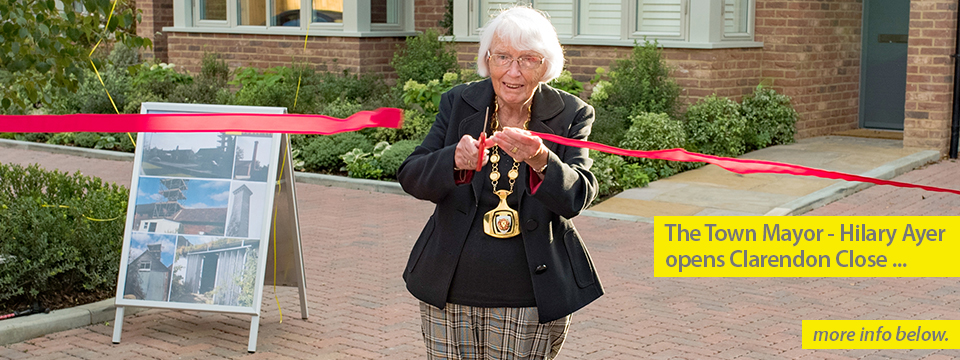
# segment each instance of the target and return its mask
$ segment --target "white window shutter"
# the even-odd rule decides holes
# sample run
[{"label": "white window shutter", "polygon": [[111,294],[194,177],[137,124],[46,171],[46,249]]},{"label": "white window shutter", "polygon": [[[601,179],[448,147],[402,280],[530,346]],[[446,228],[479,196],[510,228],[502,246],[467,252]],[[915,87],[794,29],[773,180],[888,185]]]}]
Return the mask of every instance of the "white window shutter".
[{"label": "white window shutter", "polygon": [[500,11],[518,4],[518,1],[514,0],[478,0],[479,10],[477,13],[479,17],[477,24],[478,24],[477,28],[482,28],[487,22],[500,13]]},{"label": "white window shutter", "polygon": [[743,34],[747,33],[749,0],[724,0],[724,35],[735,34]]},{"label": "white window shutter", "polygon": [[621,33],[621,19],[623,14],[622,1],[618,0],[582,0],[579,9],[579,35],[585,35],[608,36],[619,37]]},{"label": "white window shutter", "polygon": [[534,0],[534,7],[548,14],[551,22],[557,30],[558,35],[563,36],[570,36],[574,34],[573,20],[574,22],[573,11],[574,7],[572,1],[568,0]]},{"label": "white window shutter", "polygon": [[645,35],[669,37],[674,36],[678,37],[682,35],[682,21],[683,17],[681,0],[638,0],[637,13],[637,24],[636,31],[637,35]]}]

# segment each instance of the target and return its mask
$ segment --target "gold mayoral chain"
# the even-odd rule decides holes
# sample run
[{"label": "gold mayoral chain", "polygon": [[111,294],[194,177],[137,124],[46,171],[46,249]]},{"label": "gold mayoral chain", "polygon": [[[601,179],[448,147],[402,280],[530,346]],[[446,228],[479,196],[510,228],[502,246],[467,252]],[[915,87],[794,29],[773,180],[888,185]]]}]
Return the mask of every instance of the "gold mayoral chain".
[{"label": "gold mayoral chain", "polygon": [[[498,190],[498,181],[500,178],[500,173],[498,169],[498,164],[500,160],[499,149],[499,145],[493,145],[489,161],[491,165],[490,179],[492,183],[493,193],[498,196],[500,200],[498,206],[492,210],[484,214],[483,221],[484,232],[488,235],[495,238],[510,238],[519,235],[518,212],[508,206],[506,199],[513,191],[516,180],[519,175],[519,169],[520,163],[515,158],[511,169],[507,174],[509,181],[509,190]],[[498,104],[495,98],[495,108],[491,123],[492,129],[500,129],[498,114]],[[522,127],[526,130],[530,121],[530,107],[528,107],[528,116],[525,122]],[[516,148],[512,151],[516,152]]]}]

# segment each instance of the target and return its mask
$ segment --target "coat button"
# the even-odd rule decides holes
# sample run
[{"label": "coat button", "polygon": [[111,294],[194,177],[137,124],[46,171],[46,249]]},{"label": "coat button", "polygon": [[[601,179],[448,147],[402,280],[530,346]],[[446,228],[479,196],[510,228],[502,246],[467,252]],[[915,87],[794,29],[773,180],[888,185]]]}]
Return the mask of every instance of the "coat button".
[{"label": "coat button", "polygon": [[546,264],[542,264],[538,266],[537,266],[535,270],[535,274],[540,274],[544,273],[547,269],[547,265]]},{"label": "coat button", "polygon": [[527,220],[524,224],[524,228],[528,231],[532,231],[534,230],[538,227],[538,223],[536,220],[530,219],[531,220]]}]

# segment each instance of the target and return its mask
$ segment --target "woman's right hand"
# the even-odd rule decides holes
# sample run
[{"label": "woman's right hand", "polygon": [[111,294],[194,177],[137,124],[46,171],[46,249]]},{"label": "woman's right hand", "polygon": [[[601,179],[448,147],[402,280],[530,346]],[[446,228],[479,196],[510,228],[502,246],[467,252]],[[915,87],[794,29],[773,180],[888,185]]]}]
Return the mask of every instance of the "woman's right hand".
[{"label": "woman's right hand", "polygon": [[[460,170],[476,170],[477,168],[478,153],[479,149],[479,141],[468,134],[461,138],[457,145],[455,153],[455,169]],[[488,161],[487,151],[486,149],[481,163],[485,165]]]}]

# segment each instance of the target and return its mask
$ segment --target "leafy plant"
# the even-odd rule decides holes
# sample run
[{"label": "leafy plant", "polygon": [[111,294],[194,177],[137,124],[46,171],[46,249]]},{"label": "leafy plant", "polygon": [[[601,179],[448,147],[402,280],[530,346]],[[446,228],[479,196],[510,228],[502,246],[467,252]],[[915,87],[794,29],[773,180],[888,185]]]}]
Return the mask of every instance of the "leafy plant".
[{"label": "leafy plant", "polygon": [[[113,9],[110,1],[45,0],[41,1],[0,1],[0,12],[2,19],[0,29],[0,84],[4,84],[0,89],[0,113],[25,113],[35,104],[51,105],[57,97],[76,92],[79,87],[83,70],[90,67],[88,52],[100,40],[112,41],[133,48],[151,47],[151,40],[136,36],[135,24],[140,21],[140,12],[131,6],[122,4],[106,24],[107,14]],[[95,59],[98,68],[102,68],[104,63]]]},{"label": "leafy plant", "polygon": [[389,148],[384,150],[379,159],[380,166],[383,170],[383,176],[395,177],[397,171],[404,160],[411,154],[412,154],[416,147],[420,145],[421,141],[417,140],[402,140],[392,144]]},{"label": "leafy plant", "polygon": [[733,157],[743,154],[745,150],[743,134],[746,129],[746,121],[740,113],[740,106],[735,102],[729,99],[711,95],[690,106],[686,114],[687,119],[686,128],[689,150],[720,156]]},{"label": "leafy plant", "polygon": [[597,107],[595,110],[595,119],[590,137],[590,141],[616,146],[622,141],[626,130],[631,125],[628,118],[630,115],[630,109],[625,107]]},{"label": "leafy plant", "polygon": [[200,73],[195,77],[193,82],[181,84],[175,88],[169,98],[169,102],[182,103],[223,104],[229,103],[231,95],[227,87],[230,75],[230,71],[225,61],[219,58],[219,55],[211,53],[206,53],[202,60]]},{"label": "leafy plant", "polygon": [[794,141],[795,125],[798,116],[796,111],[790,106],[790,98],[771,89],[758,85],[752,94],[744,97],[740,109],[742,114],[746,121],[746,128],[744,134],[747,151],[763,148],[772,145],[791,143]]},{"label": "leafy plant", "polygon": [[[660,150],[678,148],[684,148],[686,141],[686,133],[682,122],[673,119],[664,113],[657,114],[641,112],[629,117],[631,125],[620,144],[622,148],[640,150]],[[682,171],[682,163],[660,160],[631,157],[625,160],[629,163],[639,164],[653,180],[667,177]]]},{"label": "leafy plant", "polygon": [[257,68],[250,67],[237,69],[234,79],[228,83],[232,85],[239,85],[240,89],[234,94],[234,104],[254,106],[267,106],[292,108],[296,89],[296,75],[293,69],[288,67],[279,66],[265,70],[261,73]]},{"label": "leafy plant", "polygon": [[94,221],[89,219],[112,219],[125,214],[127,202],[127,190],[114,184],[106,184],[98,178],[83,176],[79,172],[72,175],[56,171],[44,171],[34,164],[28,167],[0,164],[0,238],[4,239],[0,244],[0,304],[0,308],[19,306],[37,301],[53,301],[62,294],[96,294],[105,297],[114,291],[117,276],[124,224],[122,220]]},{"label": "leafy plant", "polygon": [[375,146],[372,154],[364,151],[364,149],[356,148],[340,156],[345,165],[340,171],[346,171],[349,177],[368,179],[377,179],[381,178],[384,172],[379,163],[379,160],[384,152],[391,147],[389,143],[385,142],[380,142]]},{"label": "leafy plant", "polygon": [[139,113],[141,103],[150,101],[159,102],[165,101],[173,92],[177,86],[188,85],[193,82],[193,78],[188,75],[178,73],[175,69],[175,64],[159,63],[143,63],[128,68],[131,78],[131,88],[127,103],[124,107],[124,113]]},{"label": "leafy plant", "polygon": [[309,171],[336,172],[345,164],[340,156],[356,148],[360,148],[364,152],[372,152],[375,145],[371,143],[366,136],[356,132],[348,132],[325,136],[321,135],[306,137],[299,141],[303,146],[301,151],[304,169]]},{"label": "leafy plant", "polygon": [[597,203],[602,199],[620,192],[626,189],[646,186],[649,182],[649,178],[640,165],[627,163],[623,158],[617,155],[608,154],[592,150],[590,150],[590,156],[594,161],[591,171],[597,178],[599,185]]},{"label": "leafy plant", "polygon": [[372,129],[370,136],[376,141],[386,141],[392,143],[396,143],[405,140],[411,140],[419,144],[426,136],[433,124],[435,117],[426,115],[419,111],[413,110],[403,110],[403,122],[400,129],[384,128],[378,128]]},{"label": "leafy plant", "polygon": [[398,84],[403,84],[410,80],[414,80],[420,83],[425,83],[435,79],[441,79],[446,72],[459,73],[459,65],[457,59],[457,51],[451,43],[440,41],[440,34],[434,28],[430,28],[415,37],[407,37],[404,46],[398,46],[391,63],[398,76]]},{"label": "leafy plant", "polygon": [[549,82],[548,85],[557,89],[565,91],[576,96],[578,96],[584,91],[584,87],[583,83],[574,79],[571,72],[567,70],[563,70],[559,77]]},{"label": "leafy plant", "polygon": [[424,85],[414,80],[409,80],[404,84],[402,100],[406,105],[417,107],[426,114],[436,114],[439,110],[439,104],[441,99],[441,95],[459,83],[459,76],[455,73],[447,73],[442,76],[442,81],[435,79],[431,80]]},{"label": "leafy plant", "polygon": [[642,46],[636,43],[629,58],[617,60],[609,74],[610,83],[601,87],[607,97],[600,105],[615,107],[625,107],[635,111],[639,111],[655,113],[664,113],[675,117],[679,100],[680,88],[670,76],[671,69],[663,59],[661,51],[656,42],[645,41]]}]

